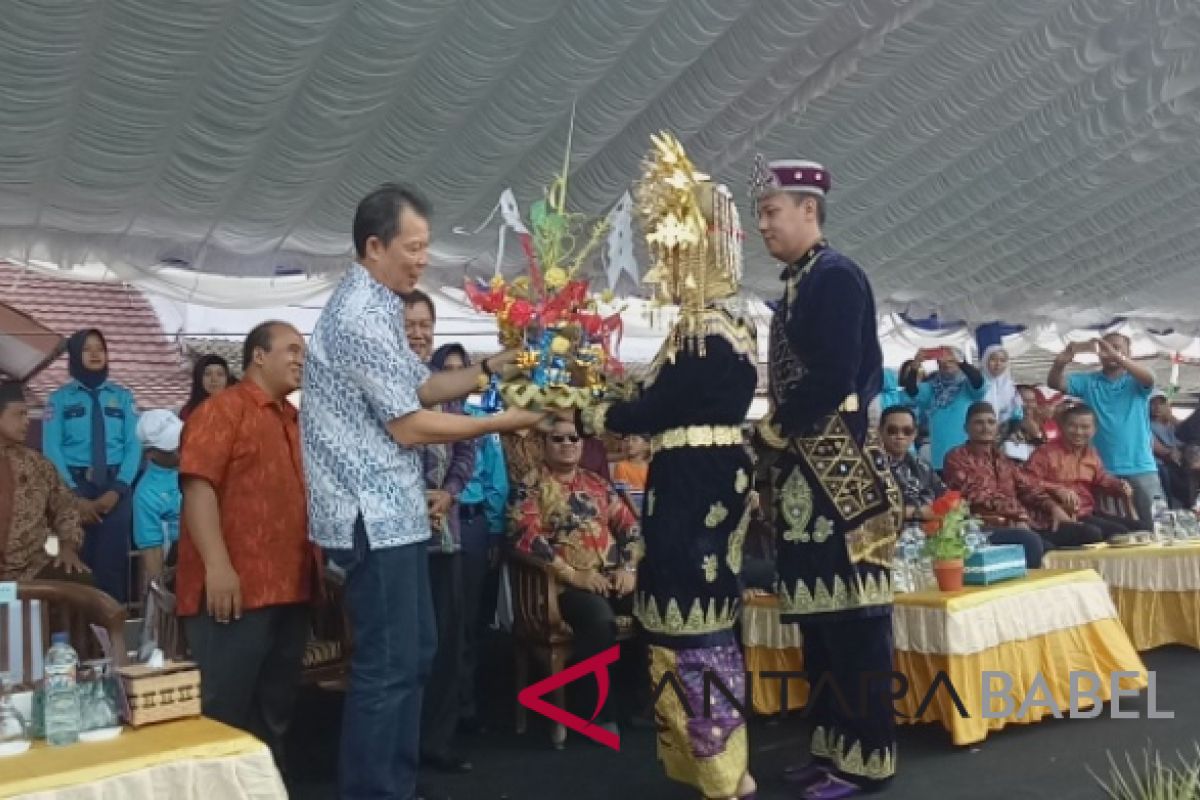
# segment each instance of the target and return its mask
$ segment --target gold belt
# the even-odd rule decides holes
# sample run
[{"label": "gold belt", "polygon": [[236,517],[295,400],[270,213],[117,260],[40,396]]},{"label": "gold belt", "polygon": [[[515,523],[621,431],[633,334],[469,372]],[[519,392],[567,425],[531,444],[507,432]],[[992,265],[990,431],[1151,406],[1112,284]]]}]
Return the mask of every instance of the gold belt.
[{"label": "gold belt", "polygon": [[723,426],[691,426],[672,429],[652,437],[651,446],[653,451],[690,447],[705,447],[739,445],[743,443],[743,434],[740,426],[732,425]]}]

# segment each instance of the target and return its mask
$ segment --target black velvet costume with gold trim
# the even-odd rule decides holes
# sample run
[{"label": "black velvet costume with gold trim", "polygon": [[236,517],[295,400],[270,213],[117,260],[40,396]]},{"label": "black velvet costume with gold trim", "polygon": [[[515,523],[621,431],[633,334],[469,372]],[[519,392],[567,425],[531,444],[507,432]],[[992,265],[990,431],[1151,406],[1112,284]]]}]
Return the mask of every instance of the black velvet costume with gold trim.
[{"label": "black velvet costume with gold trim", "polygon": [[[777,592],[784,621],[800,623],[805,661],[811,687],[830,680],[843,696],[859,698],[866,675],[890,675],[892,591],[890,579],[896,536],[902,522],[902,501],[884,455],[868,426],[867,406],[882,386],[882,355],[877,336],[875,306],[868,278],[854,262],[821,242],[784,271],[785,294],[772,319],[770,346],[770,413],[758,428],[763,441],[773,453],[777,531]],[[813,758],[861,786],[877,786],[894,775],[897,749],[887,684],[878,681],[868,688],[866,713],[846,714],[827,700],[816,697],[810,710],[815,728],[810,750]]]},{"label": "black velvet costume with gold trim", "polygon": [[635,612],[651,643],[680,648],[730,643],[739,612],[742,545],[749,522],[748,502],[753,465],[746,446],[732,437],[744,421],[755,391],[756,377],[753,324],[716,305],[705,313],[722,321],[703,337],[703,356],[696,340],[680,342],[669,336],[651,378],[636,400],[600,405],[579,414],[585,434],[609,432],[649,435],[656,444],[648,475],[642,520],[646,555],[639,568]]},{"label": "black velvet costume with gold trim", "polygon": [[776,518],[778,522],[778,592],[784,618],[816,614],[828,619],[891,614],[890,569],[902,503],[882,450],[869,434],[866,405],[881,386],[882,356],[876,335],[875,308],[866,276],[852,261],[821,243],[783,273],[787,290],[772,319],[769,366],[771,411],[758,427],[764,443],[775,450]]}]

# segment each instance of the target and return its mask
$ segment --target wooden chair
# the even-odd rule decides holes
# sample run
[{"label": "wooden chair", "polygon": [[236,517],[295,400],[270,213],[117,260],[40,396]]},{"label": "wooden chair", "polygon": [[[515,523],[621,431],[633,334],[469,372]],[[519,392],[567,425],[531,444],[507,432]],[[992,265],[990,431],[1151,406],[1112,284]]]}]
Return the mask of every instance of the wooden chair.
[{"label": "wooden chair", "polygon": [[1097,511],[1124,519],[1132,526],[1134,530],[1139,530],[1144,527],[1140,521],[1130,499],[1124,493],[1119,494],[1094,491],[1093,495]]},{"label": "wooden chair", "polygon": [[176,596],[169,588],[171,578],[165,573],[150,582],[147,589],[146,615],[142,624],[151,627],[155,633],[155,639],[167,660],[185,660],[188,656],[188,648],[182,624],[176,612]]},{"label": "wooden chair", "polygon": [[[124,607],[106,593],[85,584],[54,580],[32,580],[17,582],[18,623],[21,627],[21,651],[19,655],[23,679],[17,686],[26,689],[33,688],[33,666],[50,647],[52,633],[66,631],[81,661],[103,658],[104,653],[90,626],[95,625],[104,629],[110,641],[114,668],[127,664],[125,633],[126,612]],[[0,613],[1,640],[5,651],[18,637],[10,633],[11,616]],[[13,654],[5,652],[0,656],[0,664],[7,666]]]},{"label": "wooden chair", "polygon": [[313,634],[305,649],[301,682],[306,685],[316,685],[326,689],[344,690],[348,676],[352,646],[351,628],[345,611],[344,584],[326,572],[324,583],[326,601],[314,610]]},{"label": "wooden chair", "polygon": [[[334,689],[344,689],[349,667],[351,648],[350,627],[345,613],[342,584],[326,573],[325,580],[326,601],[313,613],[313,634],[304,649],[301,684]],[[144,624],[153,626],[158,644],[166,658],[180,660],[188,658],[188,648],[183,627],[176,613],[176,597],[168,587],[170,583],[169,572],[151,582],[148,591],[149,605],[153,606],[153,613],[147,615]]]},{"label": "wooden chair", "polygon": [[[517,693],[529,685],[530,661],[534,660],[550,675],[564,670],[571,655],[573,632],[562,616],[558,604],[559,584],[548,563],[526,553],[509,551],[508,558],[513,595],[514,615],[513,630]],[[622,615],[617,617],[617,641],[626,641],[636,635],[633,617]],[[566,727],[556,722],[552,727],[551,740],[556,750],[565,747]],[[524,734],[528,726],[528,713],[526,707],[516,703],[516,733]],[[552,704],[565,709],[566,701],[565,687],[560,687],[551,693]]]}]

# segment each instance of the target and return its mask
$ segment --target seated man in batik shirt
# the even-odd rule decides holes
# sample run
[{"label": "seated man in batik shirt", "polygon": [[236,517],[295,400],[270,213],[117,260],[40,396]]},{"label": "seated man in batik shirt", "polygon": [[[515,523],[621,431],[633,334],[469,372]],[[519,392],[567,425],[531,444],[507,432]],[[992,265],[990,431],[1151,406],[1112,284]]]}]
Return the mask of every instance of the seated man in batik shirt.
[{"label": "seated man in batik shirt", "polygon": [[998,525],[1038,532],[1042,536],[1044,548],[1076,546],[1101,540],[1102,535],[1098,529],[1077,519],[1080,498],[1066,487],[1044,482],[1035,474],[1021,469],[997,448],[998,421],[990,403],[978,402],[968,410],[967,428],[969,436],[968,443],[949,452],[946,460],[945,479],[948,486],[959,491],[970,504],[973,512]]},{"label": "seated man in batik shirt", "polygon": [[[880,426],[881,440],[893,475],[904,498],[906,520],[920,522],[933,519],[932,503],[946,492],[947,488],[930,464],[913,452],[913,443],[917,432],[914,412],[908,407],[896,406],[883,410]],[[1041,536],[1033,531],[1017,527],[991,527],[987,529],[990,545],[1015,544],[1024,547],[1027,568],[1039,568],[1045,548]]]},{"label": "seated man in batik shirt", "polygon": [[[583,450],[581,437],[574,421],[558,420],[546,438],[544,465],[528,474],[517,487],[510,511],[510,531],[515,549],[550,562],[562,588],[558,600],[562,615],[573,631],[573,655],[582,661],[616,644],[617,628],[616,615],[632,615],[632,602],[643,545],[636,516],[606,479],[579,466]],[[612,729],[616,725],[603,709],[597,722]]]},{"label": "seated man in batik shirt", "polygon": [[1096,429],[1095,412],[1088,406],[1080,404],[1069,409],[1063,413],[1063,436],[1057,441],[1046,444],[1036,450],[1026,466],[1026,471],[1047,486],[1054,486],[1073,494],[1073,520],[1076,524],[1076,532],[1082,535],[1086,543],[1130,532],[1138,527],[1136,519],[1119,517],[1099,510],[1098,494],[1126,499],[1132,506],[1134,490],[1130,483],[1115,476],[1107,471],[1098,452],[1092,444]]},{"label": "seated man in batik shirt", "polygon": [[[51,462],[25,444],[29,425],[28,409],[21,384],[14,381],[0,381],[0,580],[61,579],[92,583],[90,571],[77,554],[84,535],[74,493],[65,484]],[[45,549],[51,534],[58,537],[58,556],[53,558]]]}]

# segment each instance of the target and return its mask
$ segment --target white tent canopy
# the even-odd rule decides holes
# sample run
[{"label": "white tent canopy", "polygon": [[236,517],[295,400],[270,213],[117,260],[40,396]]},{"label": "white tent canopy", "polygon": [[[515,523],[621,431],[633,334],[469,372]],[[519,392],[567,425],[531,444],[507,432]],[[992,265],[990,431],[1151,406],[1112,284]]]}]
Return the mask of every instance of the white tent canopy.
[{"label": "white tent canopy", "polygon": [[[1200,5],[1193,0],[529,0],[354,0],[64,3],[9,3],[0,19],[0,256],[58,268],[101,263],[110,274],[180,298],[231,306],[275,304],[320,294],[348,260],[350,219],[358,197],[383,180],[404,179],[426,192],[436,205],[434,284],[459,285],[464,275],[492,272],[498,220],[475,232],[508,186],[526,206],[559,169],[575,107],[570,204],[587,214],[605,214],[633,181],[650,133],[667,127],[678,133],[696,162],[743,194],[754,153],[820,159],[834,174],[828,233],[871,272],[883,310],[1075,327],[1123,316],[1195,334],[1200,326]],[[776,294],[776,268],[750,235],[748,288],[764,297]],[[520,269],[519,252],[509,246],[506,269]]]}]

